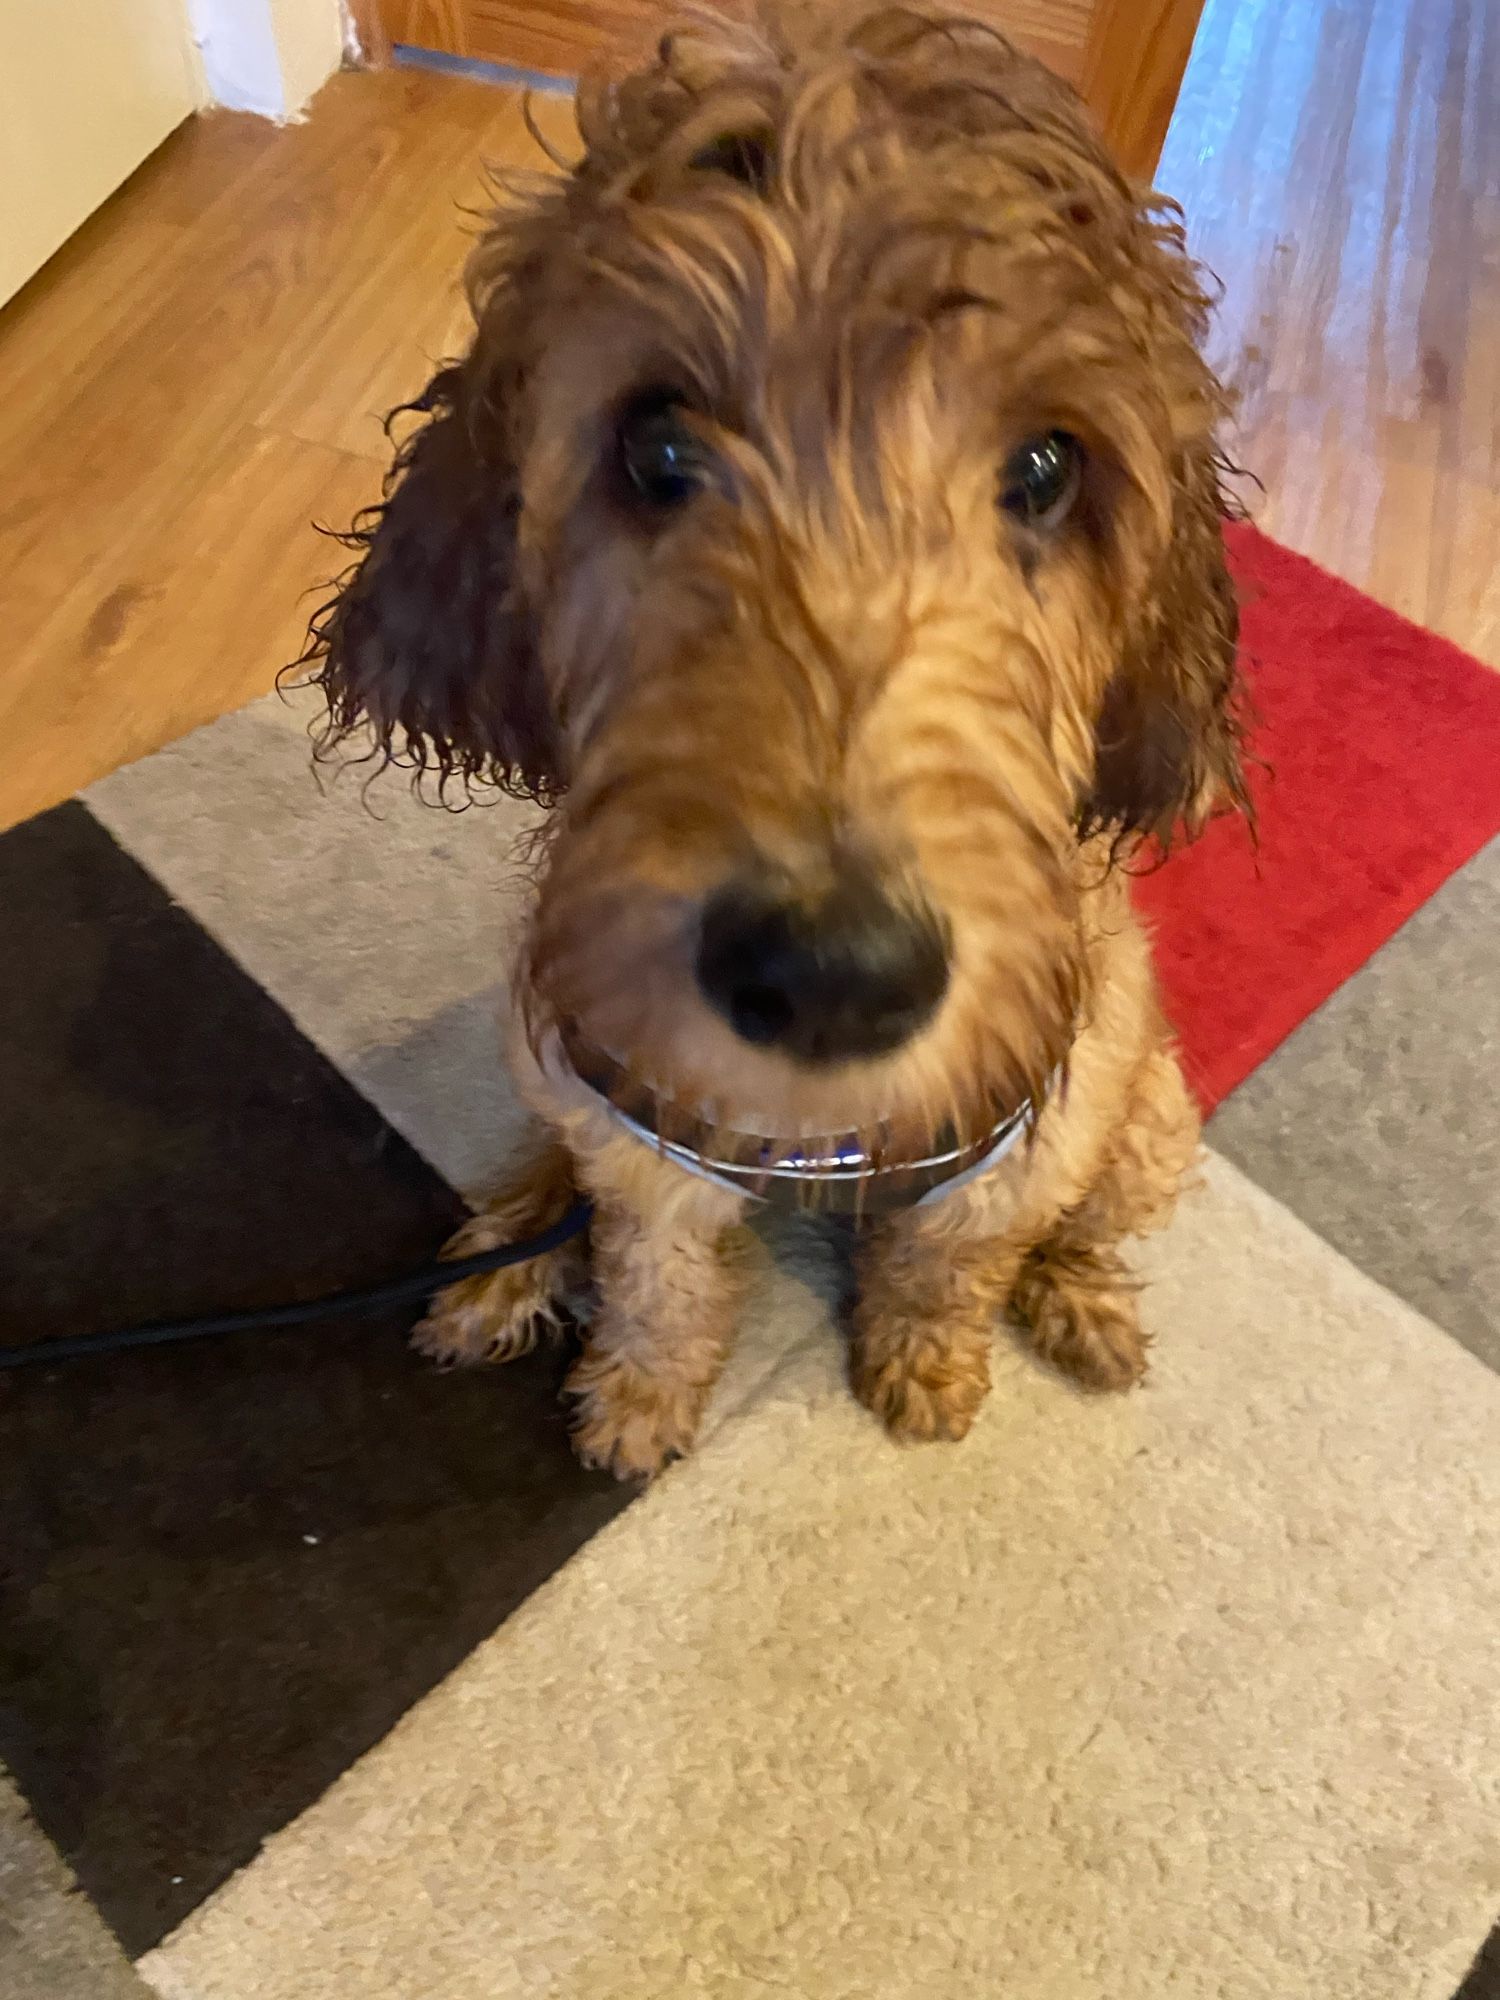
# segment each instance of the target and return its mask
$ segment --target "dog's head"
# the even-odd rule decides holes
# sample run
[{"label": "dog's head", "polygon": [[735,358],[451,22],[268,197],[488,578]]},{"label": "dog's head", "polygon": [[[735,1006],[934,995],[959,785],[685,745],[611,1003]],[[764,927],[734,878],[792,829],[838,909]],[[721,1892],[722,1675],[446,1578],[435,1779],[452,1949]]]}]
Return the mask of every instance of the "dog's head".
[{"label": "dog's head", "polygon": [[1235,607],[1224,563],[1213,431],[1222,399],[1198,352],[1207,307],[1172,214],[1121,180],[1067,90],[985,29],[887,9],[837,31],[693,25],[665,38],[653,66],[583,100],[581,164],[506,206],[472,258],[473,346],[429,385],[358,564],[315,630],[334,736],[370,724],[382,749],[450,777],[491,780],[557,805],[527,971],[536,1018],[565,1021],[651,1086],[716,1121],[778,1132],[845,1130],[873,1118],[928,1134],[950,1118],[966,1131],[1037,1090],[1069,1046],[1080,979],[1078,843],[1163,838],[1242,796],[1234,702]]}]

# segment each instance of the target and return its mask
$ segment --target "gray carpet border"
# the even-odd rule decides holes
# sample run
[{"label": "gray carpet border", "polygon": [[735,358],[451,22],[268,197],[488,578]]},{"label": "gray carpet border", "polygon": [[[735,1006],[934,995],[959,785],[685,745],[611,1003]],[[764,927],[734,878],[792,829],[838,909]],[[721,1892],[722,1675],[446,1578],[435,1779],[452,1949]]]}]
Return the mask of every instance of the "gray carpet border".
[{"label": "gray carpet border", "polygon": [[1418,1308],[1492,1366],[1500,1368],[1500,846],[1497,839],[1449,881],[1222,1105],[1209,1125],[1210,1142],[1380,1283]]}]

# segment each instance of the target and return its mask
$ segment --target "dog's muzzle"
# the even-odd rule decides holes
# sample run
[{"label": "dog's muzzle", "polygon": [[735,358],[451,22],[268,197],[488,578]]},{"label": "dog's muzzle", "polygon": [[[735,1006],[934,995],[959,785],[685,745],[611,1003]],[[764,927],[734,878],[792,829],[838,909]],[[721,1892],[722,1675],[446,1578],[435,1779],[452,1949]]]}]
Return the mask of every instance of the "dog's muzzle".
[{"label": "dog's muzzle", "polygon": [[947,1133],[919,1158],[893,1152],[880,1131],[868,1137],[854,1133],[784,1140],[709,1124],[640,1082],[621,1062],[595,1047],[571,1023],[558,1023],[557,1039],[568,1066],[622,1129],[686,1171],[738,1195],[785,1210],[822,1213],[863,1221],[930,1201],[993,1169],[1034,1132],[1041,1105],[1030,1098],[978,1135],[966,1140]]}]

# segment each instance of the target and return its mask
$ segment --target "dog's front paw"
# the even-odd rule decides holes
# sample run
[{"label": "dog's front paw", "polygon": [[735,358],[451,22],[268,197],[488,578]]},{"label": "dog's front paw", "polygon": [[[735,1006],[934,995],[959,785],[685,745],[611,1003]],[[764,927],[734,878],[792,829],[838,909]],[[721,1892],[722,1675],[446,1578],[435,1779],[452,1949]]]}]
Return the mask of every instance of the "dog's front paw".
[{"label": "dog's front paw", "polygon": [[674,1459],[688,1454],[697,1434],[706,1398],[703,1388],[650,1371],[611,1353],[586,1352],[571,1370],[566,1391],[578,1400],[573,1436],[575,1451],[585,1466],[610,1472],[622,1480],[655,1477]]},{"label": "dog's front paw", "polygon": [[1043,1255],[1021,1275],[1013,1303],[1030,1330],[1037,1351],[1088,1391],[1117,1392],[1131,1388],[1145,1376],[1148,1363],[1148,1339],[1140,1325],[1136,1293],[1124,1273],[1106,1265],[1091,1269],[1054,1261]]},{"label": "dog's front paw", "polygon": [[[559,1332],[566,1318],[565,1297],[578,1288],[584,1272],[582,1246],[572,1242],[541,1258],[463,1280],[439,1292],[411,1336],[414,1349],[445,1367],[509,1361],[531,1350],[542,1337]],[[444,1260],[454,1260],[487,1251],[515,1238],[514,1215],[484,1212],[472,1217],[443,1248]]]},{"label": "dog's front paw", "polygon": [[990,1388],[986,1347],[967,1342],[958,1347],[926,1338],[891,1345],[857,1342],[851,1368],[852,1385],[859,1401],[882,1421],[892,1437],[910,1442],[958,1441],[967,1434]]}]

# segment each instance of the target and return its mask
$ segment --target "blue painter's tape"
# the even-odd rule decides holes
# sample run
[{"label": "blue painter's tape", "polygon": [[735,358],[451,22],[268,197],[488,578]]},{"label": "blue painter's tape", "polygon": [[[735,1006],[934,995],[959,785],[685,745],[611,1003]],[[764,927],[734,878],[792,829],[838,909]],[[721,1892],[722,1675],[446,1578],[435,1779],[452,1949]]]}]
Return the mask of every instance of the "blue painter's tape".
[{"label": "blue painter's tape", "polygon": [[429,69],[490,84],[530,90],[551,95],[572,96],[576,87],[572,79],[503,64],[395,43],[392,50],[393,60],[402,65]]}]

